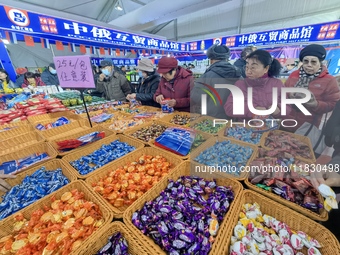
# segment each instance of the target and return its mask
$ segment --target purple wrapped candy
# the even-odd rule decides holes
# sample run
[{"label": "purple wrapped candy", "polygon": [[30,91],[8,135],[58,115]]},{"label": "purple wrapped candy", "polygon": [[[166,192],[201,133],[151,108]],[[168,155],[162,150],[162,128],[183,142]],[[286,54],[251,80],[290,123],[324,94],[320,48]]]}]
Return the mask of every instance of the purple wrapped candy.
[{"label": "purple wrapped candy", "polygon": [[179,240],[174,240],[172,243],[173,248],[176,248],[181,249],[185,247],[186,245],[187,244],[183,241]]},{"label": "purple wrapped candy", "polygon": [[118,232],[109,238],[109,242],[96,254],[101,255],[108,254],[117,255],[129,255],[128,250],[128,244],[126,240],[120,232]]}]

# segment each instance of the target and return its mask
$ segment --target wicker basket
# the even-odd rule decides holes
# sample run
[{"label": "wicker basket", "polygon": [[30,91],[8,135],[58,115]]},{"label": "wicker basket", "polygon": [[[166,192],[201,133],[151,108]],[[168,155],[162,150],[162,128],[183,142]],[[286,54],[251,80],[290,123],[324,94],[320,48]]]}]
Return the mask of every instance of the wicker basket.
[{"label": "wicker basket", "polygon": [[[103,127],[99,125],[95,126],[95,127],[81,131],[77,133],[69,135],[67,135],[67,132],[63,134],[66,135],[62,138],[59,138],[55,140],[51,140],[50,143],[58,153],[59,156],[64,156],[70,153],[72,153],[84,148],[85,148],[90,145],[94,144],[95,143],[87,144],[87,145],[76,148],[70,151],[66,151],[66,152],[59,151],[59,147],[57,143],[58,142],[71,139],[76,139],[80,137],[97,131],[100,132],[104,131],[105,133],[105,138],[115,134],[114,132]],[[96,143],[102,141],[102,139],[95,142]]]},{"label": "wicker basket", "polygon": [[32,132],[24,133],[20,135],[0,141],[0,148],[4,148],[0,151],[0,155],[2,155],[10,153],[32,145],[41,142],[43,142],[45,139],[36,132]]},{"label": "wicker basket", "polygon": [[[80,254],[84,248],[89,246],[88,245],[99,231],[112,221],[112,215],[111,213],[102,201],[102,199],[90,189],[87,186],[83,181],[78,180],[71,183],[43,198],[37,202],[25,208],[21,211],[26,219],[29,219],[34,211],[38,209],[42,209],[46,206],[50,207],[51,203],[51,197],[54,196],[58,199],[66,192],[77,189],[85,194],[84,198],[89,201],[91,201],[97,204],[103,216],[104,221],[103,225],[98,228],[97,232],[95,232],[88,238],[82,243],[82,245],[69,254],[72,255]],[[0,222],[0,228],[1,230],[0,235],[0,239],[5,236],[12,234],[13,225],[15,214],[5,219]]]},{"label": "wicker basket", "polygon": [[[128,131],[132,129],[137,127],[138,126],[142,125],[152,120],[148,119],[145,119],[143,123],[128,127],[127,127],[124,129],[115,130],[110,128],[114,123],[112,122],[107,123],[103,123],[102,126],[117,133],[123,133],[123,134]],[[124,118],[120,120],[115,121],[114,120],[115,124],[120,121],[128,121],[132,120],[139,121],[137,120],[136,120],[131,116],[127,117],[124,117]]]},{"label": "wicker basket", "polygon": [[[230,138],[241,141],[242,140],[237,139],[233,137],[229,136],[226,135],[228,131],[229,128],[231,128],[229,124],[228,124],[226,128],[225,128],[223,133],[219,133],[219,137],[220,136],[227,138]],[[251,144],[259,146],[262,144],[262,141],[268,132],[267,130],[266,132],[262,133],[261,137],[258,143],[256,143],[256,144],[243,141],[241,142],[244,142],[248,144]],[[251,128],[250,126],[246,124],[245,127],[246,128],[250,129]],[[237,125],[233,125],[234,128]]]},{"label": "wicker basket", "polygon": [[[58,159],[51,159],[53,160],[48,160],[45,162],[18,174],[15,179],[7,179],[6,182],[12,186],[14,186],[20,184],[26,176],[31,175],[36,171],[42,167],[45,167],[47,171],[52,171],[61,168],[63,175],[65,175],[70,182],[76,181],[77,179],[76,177],[70,169],[70,168],[63,163],[62,160]],[[0,203],[3,201],[2,196],[6,193],[4,192],[0,191]]]},{"label": "wicker basket", "polygon": [[[215,118],[210,116],[202,116],[200,117],[195,120],[190,122],[190,127],[192,127],[193,128],[195,124],[197,124],[205,120],[212,120],[212,121],[217,118]],[[210,133],[204,132],[206,133],[210,135],[216,136],[220,135],[218,136],[223,136],[223,135],[225,131],[226,126],[227,128],[227,124],[226,123],[225,127],[222,128],[216,133]],[[198,131],[205,132],[200,130]]]},{"label": "wicker basket", "polygon": [[[316,159],[313,151],[313,147],[309,138],[305,136],[300,135],[284,131],[278,130],[273,130],[275,131],[270,131],[277,135],[282,133],[290,135],[292,137],[293,137],[307,145],[309,147],[311,154],[311,158],[304,158],[300,156],[296,155],[296,158],[301,160],[315,163],[316,161]],[[261,146],[269,150],[273,150],[274,149],[266,146],[265,147],[266,139],[270,133],[269,131],[268,133],[266,133],[261,141]]]},{"label": "wicker basket", "polygon": [[[85,179],[93,175],[97,175],[98,171],[102,169],[108,165],[110,165],[117,160],[115,160],[102,167],[99,168],[92,172],[85,175],[81,175],[78,171],[77,169],[73,168],[73,166],[71,166],[70,162],[76,160],[85,155],[91,154],[93,152],[98,149],[103,145],[105,144],[109,144],[114,141],[118,139],[121,141],[119,142],[124,142],[130,145],[135,147],[135,151],[144,147],[143,143],[135,139],[133,139],[124,135],[119,134],[117,135],[112,135],[106,138],[102,139],[100,143],[96,143],[88,146],[85,148],[80,149],[65,156],[62,159],[67,165],[71,167],[74,173],[77,177],[81,179]],[[131,152],[121,157],[123,158],[132,153],[133,152]]]},{"label": "wicker basket", "polygon": [[[267,197],[296,211],[312,219],[320,221],[327,221],[328,219],[328,213],[324,208],[320,209],[320,214],[318,214],[314,212],[287,200],[278,195],[275,194],[271,192],[258,187],[250,182],[248,178],[248,176],[245,180],[245,185],[252,190],[253,190]],[[318,198],[321,204],[322,203],[323,204],[324,198],[319,194]],[[258,156],[258,151],[253,159],[254,161]],[[307,160],[306,163],[308,164]]]},{"label": "wicker basket", "polygon": [[[92,188],[92,183],[96,183],[102,178],[106,177],[109,172],[127,164],[134,161],[140,157],[144,155],[150,155],[155,156],[160,155],[166,158],[168,162],[172,163],[172,169],[176,168],[176,167],[182,163],[182,160],[176,156],[168,152],[163,151],[156,149],[152,147],[145,147],[129,154],[123,158],[119,159],[112,164],[107,165],[93,175],[86,179],[86,183]],[[107,206],[112,210],[115,218],[122,218],[123,214],[127,207],[116,208],[103,198],[106,202]]]},{"label": "wicker basket", "polygon": [[[152,239],[143,234],[138,228],[133,225],[131,220],[132,214],[143,207],[146,202],[151,201],[158,197],[163,190],[167,187],[169,178],[176,181],[180,176],[187,176],[194,175],[192,169],[193,165],[189,161],[185,161],[180,165],[171,173],[163,179],[155,186],[146,193],[127,209],[124,214],[124,221],[133,234],[137,236],[139,240],[143,240],[146,246],[153,250],[153,254],[166,254]],[[237,181],[230,179],[226,178],[216,179],[217,184],[221,186],[231,186],[234,193],[234,200],[231,204],[229,210],[225,216],[219,228],[218,233],[210,251],[208,255],[214,255],[212,254],[221,255],[218,252],[221,246],[224,246],[224,242],[225,238],[229,231],[229,224],[230,218],[233,218],[233,213],[239,205],[240,196],[242,192],[242,185]],[[208,175],[202,175],[198,177],[204,178]],[[207,178],[209,180],[213,179]]]},{"label": "wicker basket", "polygon": [[[251,147],[253,150],[252,156],[249,158],[245,166],[248,166],[254,159],[257,154],[257,146],[234,139],[217,136],[209,138],[206,142],[205,142],[197,149],[192,153],[190,157],[192,161],[196,164],[201,166],[203,170],[204,165],[200,164],[194,160],[200,153],[209,148],[215,145],[216,142],[229,141],[234,144],[237,144],[244,147]],[[233,175],[228,173],[217,172],[213,175],[219,176],[223,176],[227,178],[231,178],[239,180],[245,180],[249,174],[245,171],[241,171],[240,176]]]},{"label": "wicker basket", "polygon": [[[186,126],[189,127],[191,123],[201,116],[200,114],[185,112],[176,112],[178,113],[173,113],[160,119],[160,121],[168,123],[172,125]],[[175,124],[172,122],[171,122],[176,115],[185,116],[192,119],[185,125]]]},{"label": "wicker basket", "polygon": [[65,132],[67,136],[83,131],[86,129],[90,129],[90,124],[88,120],[82,119],[62,126],[46,130],[40,131],[39,132],[44,138],[50,141],[65,137]]},{"label": "wicker basket", "polygon": [[153,145],[156,138],[154,139],[152,139],[147,142],[141,140],[131,135],[137,131],[143,129],[141,128],[145,128],[149,127],[154,124],[159,125],[165,126],[167,128],[174,126],[177,126],[175,125],[171,125],[168,123],[156,120],[157,121],[148,122],[137,126],[123,133],[126,135],[134,139],[136,139],[142,142],[147,145]]},{"label": "wicker basket", "polygon": [[[250,190],[246,190],[242,192],[238,206],[235,207],[232,215],[229,220],[228,228],[229,228],[224,240],[224,245],[220,246],[219,254],[224,255],[229,255],[229,249],[234,227],[237,225],[239,214],[244,203],[257,203],[260,205],[262,213],[276,218],[277,220],[285,222],[292,230],[301,231],[318,240],[324,247],[319,249],[322,254],[340,254],[340,245],[336,238],[331,232],[321,225],[310,219],[280,204]],[[306,248],[302,250],[303,254],[307,254]]]},{"label": "wicker basket", "polygon": [[[25,148],[0,156],[0,165],[8,161],[16,160],[27,157],[35,153],[47,153],[49,157],[49,159],[54,159],[57,155],[57,153],[51,145],[47,142],[41,142],[30,146],[29,149]],[[18,171],[17,173],[25,171],[37,165],[42,163],[42,161],[40,161],[26,168]],[[48,159],[44,159],[43,161],[47,160]]]},{"label": "wicker basket", "polygon": [[37,124],[40,122],[48,120],[49,121],[53,119],[55,119],[65,116],[63,117],[70,118],[76,120],[78,120],[82,118],[70,111],[63,111],[61,112],[51,113],[38,115],[30,116],[28,117],[28,121],[32,124]]},{"label": "wicker basket", "polygon": [[0,132],[0,141],[8,139],[12,137],[19,136],[17,135],[22,135],[24,133],[33,132],[34,130],[34,128],[30,125],[23,125],[6,131]]},{"label": "wicker basket", "polygon": [[146,246],[134,235],[132,233],[126,226],[126,225],[118,221],[116,221],[107,225],[99,231],[96,234],[92,239],[92,241],[84,251],[81,255],[91,255],[96,254],[107,244],[110,237],[118,232],[120,232],[126,240],[128,245],[128,253],[132,255],[151,255],[152,251]]},{"label": "wicker basket", "polygon": [[29,120],[22,120],[20,121],[13,122],[6,124],[4,124],[0,125],[0,130],[5,128],[8,127],[17,127],[31,124],[27,121]]}]

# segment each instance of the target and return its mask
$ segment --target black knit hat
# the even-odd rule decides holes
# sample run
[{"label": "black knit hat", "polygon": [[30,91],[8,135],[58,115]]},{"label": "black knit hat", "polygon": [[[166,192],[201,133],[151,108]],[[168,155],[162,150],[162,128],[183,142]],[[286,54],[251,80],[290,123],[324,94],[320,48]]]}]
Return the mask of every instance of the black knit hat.
[{"label": "black knit hat", "polygon": [[229,59],[230,55],[230,51],[228,47],[224,45],[217,45],[215,44],[208,49],[206,54],[209,59],[218,60],[224,60]]},{"label": "black knit hat", "polygon": [[323,61],[324,60],[326,56],[326,52],[325,48],[321,45],[316,44],[312,44],[305,47],[305,48],[301,50],[299,57],[300,61],[302,61],[305,56],[313,56],[317,57],[320,61]]}]

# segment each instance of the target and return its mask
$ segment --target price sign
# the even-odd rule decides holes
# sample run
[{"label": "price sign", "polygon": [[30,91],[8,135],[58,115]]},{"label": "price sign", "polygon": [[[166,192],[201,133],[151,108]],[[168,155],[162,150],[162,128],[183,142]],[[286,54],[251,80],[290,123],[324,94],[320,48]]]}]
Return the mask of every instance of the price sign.
[{"label": "price sign", "polygon": [[53,57],[58,76],[61,88],[95,88],[95,84],[93,74],[90,57],[91,56],[82,55],[80,56],[63,56]]}]

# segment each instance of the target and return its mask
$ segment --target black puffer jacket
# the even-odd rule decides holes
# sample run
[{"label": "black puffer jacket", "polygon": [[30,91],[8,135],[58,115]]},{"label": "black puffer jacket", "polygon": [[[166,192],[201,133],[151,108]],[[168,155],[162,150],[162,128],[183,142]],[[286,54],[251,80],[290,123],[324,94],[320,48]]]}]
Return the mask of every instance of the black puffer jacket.
[{"label": "black puffer jacket", "polygon": [[246,62],[244,59],[240,58],[241,59],[236,60],[234,64],[234,66],[238,68],[241,72],[243,78],[246,78],[245,70]]},{"label": "black puffer jacket", "polygon": [[[216,89],[218,94],[221,99],[221,103],[218,99],[217,95],[209,88],[202,84],[206,84],[214,88],[216,84],[230,84],[234,85],[236,81],[241,78],[241,73],[239,69],[232,65],[226,61],[223,60],[213,63],[200,78],[196,80],[195,85],[191,93],[191,103],[190,101],[191,112],[201,113],[201,94],[208,94],[203,90],[208,90],[213,95],[214,99],[207,95],[207,115],[217,118],[222,119],[229,119],[226,115],[223,107],[230,93],[230,91],[226,89]],[[215,105],[214,98],[216,102]]]},{"label": "black puffer jacket", "polygon": [[139,80],[140,84],[137,89],[136,98],[138,100],[142,102],[142,105],[144,105],[160,107],[160,105],[153,100],[153,96],[155,93],[158,87],[160,81],[160,77],[159,74],[155,74],[146,78],[142,84],[142,79]]}]

